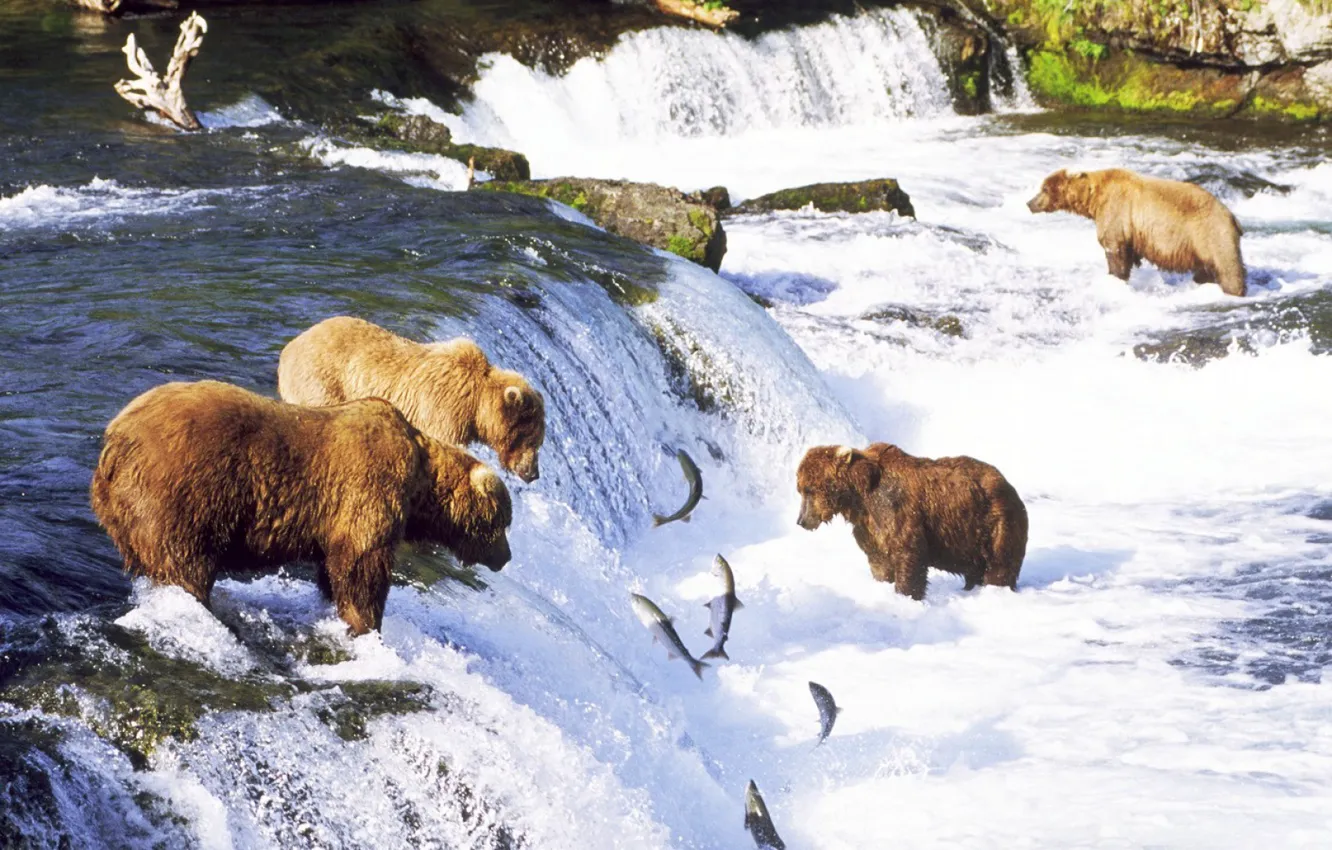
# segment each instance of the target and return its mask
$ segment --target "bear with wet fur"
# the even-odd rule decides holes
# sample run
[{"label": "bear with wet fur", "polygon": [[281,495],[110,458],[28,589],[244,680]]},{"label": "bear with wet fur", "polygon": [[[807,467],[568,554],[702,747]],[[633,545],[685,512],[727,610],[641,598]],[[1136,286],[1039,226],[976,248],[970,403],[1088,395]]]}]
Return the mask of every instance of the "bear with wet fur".
[{"label": "bear with wet fur", "polygon": [[917,458],[888,443],[875,443],[863,451],[844,446],[820,446],[809,449],[797,470],[797,489],[803,499],[798,524],[810,531],[840,515],[852,525],[854,538],[867,557],[874,579],[894,582],[897,591],[918,600],[924,599],[929,566],[963,576],[968,590],[982,584],[1015,588],[1026,550],[1028,526],[1026,508],[1015,490],[995,467],[969,457]]},{"label": "bear with wet fur", "polygon": [[398,408],[412,425],[436,440],[456,445],[484,442],[498,453],[501,465],[528,483],[539,478],[538,454],[545,435],[544,399],[520,374],[493,367],[482,350],[472,341],[461,337],[444,343],[422,344],[404,338],[364,320],[344,316],[325,319],[290,341],[280,354],[277,389],[284,400],[296,404],[323,406],[380,396]]},{"label": "bear with wet fur", "polygon": [[132,573],[181,587],[206,605],[219,572],[273,567],[294,560],[316,560],[318,584],[355,635],[380,628],[397,544],[402,540],[437,542],[451,549],[462,561],[500,570],[511,557],[506,533],[512,517],[511,497],[496,473],[465,452],[422,435],[383,399],[363,400],[327,408],[309,408],[278,402],[222,382],[163,384],[135,398],[109,423],[91,488],[92,508]]},{"label": "bear with wet fur", "polygon": [[1086,172],[1057,171],[1046,178],[1039,193],[1027,203],[1032,213],[1067,211],[1096,221],[1098,239],[1105,252],[1109,273],[1127,282],[1132,269],[1145,259],[1167,272],[1192,272],[1196,283],[1218,283],[1225,293],[1241,297],[1247,293],[1245,269],[1240,249],[1241,228],[1230,211],[1208,191],[1194,184],[1139,175],[1121,168]]}]

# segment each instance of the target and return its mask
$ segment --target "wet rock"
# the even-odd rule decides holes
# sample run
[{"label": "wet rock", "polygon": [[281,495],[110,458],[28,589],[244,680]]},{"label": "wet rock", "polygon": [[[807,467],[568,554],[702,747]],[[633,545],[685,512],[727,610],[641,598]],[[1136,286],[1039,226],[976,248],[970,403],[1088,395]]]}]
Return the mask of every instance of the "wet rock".
[{"label": "wet rock", "polygon": [[1241,115],[1256,118],[1304,121],[1332,116],[1332,85],[1325,85],[1324,71],[1309,73],[1332,59],[1332,6],[1295,0],[1226,0],[1210,3],[1159,3],[1154,0],[1125,0],[1116,4],[1078,0],[1053,4],[1035,0],[955,0],[979,18],[1003,31],[1029,54],[1029,79],[1034,93],[1046,103],[1150,112],[1168,111],[1217,116]]},{"label": "wet rock", "polygon": [[699,193],[686,194],[676,189],[647,183],[579,178],[555,178],[547,180],[498,180],[476,185],[477,190],[508,192],[547,198],[569,206],[587,216],[609,232],[673,253],[716,271],[720,268],[726,245],[725,236],[716,208]]},{"label": "wet rock", "polygon": [[345,741],[363,740],[367,735],[367,723],[374,718],[385,715],[400,715],[429,710],[432,691],[427,685],[408,681],[369,681],[344,682],[318,695],[322,705],[314,713]]},{"label": "wet rock", "polygon": [[857,182],[814,184],[780,191],[748,200],[732,208],[729,212],[736,214],[768,212],[776,210],[798,210],[810,205],[822,212],[839,212],[858,213],[874,211],[893,211],[905,216],[916,217],[909,197],[895,179],[884,178]]},{"label": "wet rock", "polygon": [[466,164],[473,160],[477,169],[488,173],[498,180],[526,180],[530,178],[530,166],[525,156],[516,152],[467,144],[454,144],[449,128],[425,116],[388,113],[371,123],[361,120],[333,122],[330,126],[331,131],[357,143],[372,147],[440,155]]},{"label": "wet rock", "polygon": [[711,205],[719,212],[724,212],[730,209],[732,205],[730,199],[729,192],[725,186],[714,186],[701,192],[701,196],[705,202]]},{"label": "wet rock", "polygon": [[990,104],[990,38],[984,30],[964,20],[950,7],[929,8],[930,15],[921,17],[932,47],[946,76],[954,107],[960,114],[973,115],[988,111]]},{"label": "wet rock", "polygon": [[866,313],[861,318],[865,320],[880,322],[900,322],[914,328],[922,328],[932,330],[949,337],[960,338],[965,336],[965,328],[961,319],[953,314],[931,314],[925,311],[901,306],[885,306]]}]

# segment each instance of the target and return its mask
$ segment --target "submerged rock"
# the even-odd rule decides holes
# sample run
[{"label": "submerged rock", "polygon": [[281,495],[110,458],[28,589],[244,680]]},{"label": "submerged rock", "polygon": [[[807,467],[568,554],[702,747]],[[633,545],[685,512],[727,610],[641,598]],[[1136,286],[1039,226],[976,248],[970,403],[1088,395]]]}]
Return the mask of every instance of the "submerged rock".
[{"label": "submerged rock", "polygon": [[722,28],[736,19],[740,14],[718,0],[655,0],[656,7],[664,13],[692,20],[714,28]]},{"label": "submerged rock", "polygon": [[858,213],[874,211],[892,211],[915,218],[915,213],[910,198],[895,179],[883,178],[849,183],[821,183],[783,190],[748,200],[729,209],[731,214],[757,213],[778,210],[797,210],[810,205],[822,212],[841,212]]},{"label": "submerged rock", "polygon": [[547,180],[498,180],[476,185],[477,190],[509,192],[546,198],[562,203],[586,215],[608,231],[675,254],[717,271],[725,254],[726,240],[716,208],[700,193],[684,193],[676,189],[648,183],[580,178],[555,178]]},{"label": "submerged rock", "polygon": [[387,113],[374,122],[357,121],[336,123],[329,129],[349,140],[372,147],[440,155],[466,164],[473,161],[477,169],[488,173],[498,180],[529,180],[531,167],[523,154],[503,149],[453,143],[450,128],[425,116]]}]

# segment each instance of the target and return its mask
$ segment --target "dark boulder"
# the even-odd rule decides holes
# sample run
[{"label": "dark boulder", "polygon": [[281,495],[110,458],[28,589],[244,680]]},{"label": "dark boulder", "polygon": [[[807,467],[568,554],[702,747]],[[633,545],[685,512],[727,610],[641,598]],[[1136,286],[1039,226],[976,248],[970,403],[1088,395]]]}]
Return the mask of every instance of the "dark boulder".
[{"label": "dark boulder", "polygon": [[579,178],[555,178],[547,180],[508,181],[498,180],[474,186],[479,190],[509,192],[546,198],[565,204],[582,213],[608,231],[675,254],[718,271],[726,248],[726,239],[716,208],[700,193],[684,193],[676,189],[647,183]]},{"label": "dark boulder", "polygon": [[915,212],[910,199],[895,179],[884,178],[858,182],[816,184],[783,190],[748,200],[731,208],[728,214],[758,213],[779,210],[798,210],[810,205],[822,212],[841,212],[858,213],[874,211],[894,211],[901,215],[915,217]]}]

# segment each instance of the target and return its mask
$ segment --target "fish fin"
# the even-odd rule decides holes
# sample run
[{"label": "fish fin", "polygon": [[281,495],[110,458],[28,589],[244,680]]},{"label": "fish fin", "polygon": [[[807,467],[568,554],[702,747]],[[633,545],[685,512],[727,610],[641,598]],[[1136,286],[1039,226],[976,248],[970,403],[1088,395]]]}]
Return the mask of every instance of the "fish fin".
[{"label": "fish fin", "polygon": [[711,627],[710,626],[704,631],[705,636],[711,637],[713,636],[713,632]]},{"label": "fish fin", "polygon": [[736,597],[733,596],[733,610],[739,610],[745,607],[743,603]]},{"label": "fish fin", "polygon": [[729,656],[723,647],[720,647],[711,649],[703,654],[702,658],[706,659],[711,658],[721,658],[730,661]]},{"label": "fish fin", "polygon": [[701,681],[703,677],[702,669],[711,666],[700,660],[690,659],[690,665],[696,675],[699,679]]},{"label": "fish fin", "polygon": [[686,523],[690,522],[691,516],[692,515],[687,515],[683,517],[682,516],[681,521]]},{"label": "fish fin", "polygon": [[839,706],[834,706],[833,709],[834,716],[838,716],[843,712],[843,707]]},{"label": "fish fin", "polygon": [[669,521],[664,515],[653,514],[653,527],[659,527],[665,524]]}]

